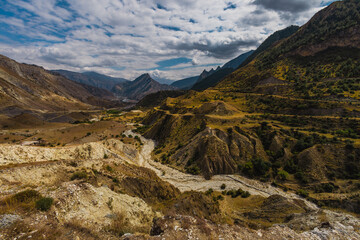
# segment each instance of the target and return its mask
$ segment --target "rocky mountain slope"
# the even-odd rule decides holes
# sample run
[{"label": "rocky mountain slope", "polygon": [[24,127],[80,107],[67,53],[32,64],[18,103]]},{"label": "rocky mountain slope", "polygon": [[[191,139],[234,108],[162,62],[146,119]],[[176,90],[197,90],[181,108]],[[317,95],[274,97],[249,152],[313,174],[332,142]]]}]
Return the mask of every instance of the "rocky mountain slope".
[{"label": "rocky mountain slope", "polygon": [[199,76],[193,76],[195,77],[191,77],[184,79],[176,81],[170,85],[184,90],[187,90],[191,88],[196,82],[198,80]]},{"label": "rocky mountain slope", "polygon": [[296,26],[291,26],[284,29],[278,31],[269,36],[249,57],[238,66],[238,67],[247,65],[249,63],[253,60],[254,60],[256,56],[257,56],[271,47],[277,42],[281,40],[285,39],[289,37],[299,30],[300,27]]},{"label": "rocky mountain slope", "polygon": [[139,100],[149,94],[161,91],[170,90],[175,90],[178,88],[164,84],[161,84],[152,79],[149,74],[143,74],[143,75],[139,77],[133,81],[121,83],[122,84],[117,84],[113,89],[113,91],[117,96],[126,98],[134,100]]},{"label": "rocky mountain slope", "polygon": [[221,67],[224,68],[230,68],[236,70],[239,66],[243,64],[243,62],[247,60],[254,52],[254,50],[251,50],[251,51],[244,53],[240,55],[234,59],[226,63]]},{"label": "rocky mountain slope", "polygon": [[287,38],[296,32],[300,28],[296,26],[291,26],[279,31],[274,33],[270,36],[254,51],[250,51],[241,55],[227,63],[222,67],[214,71],[210,74],[206,74],[203,78],[199,78],[197,82],[193,85],[192,90],[204,90],[215,86],[220,82],[227,76],[233,72],[240,67],[246,65],[250,62],[257,56],[269,48],[274,44],[283,39]]},{"label": "rocky mountain slope", "polygon": [[6,109],[15,108],[31,110],[39,110],[44,111],[48,110],[57,111],[67,109],[67,110],[76,109],[88,109],[93,108],[93,105],[98,106],[108,106],[115,103],[104,98],[111,98],[106,91],[98,90],[94,88],[90,89],[63,77],[52,73],[38,66],[18,63],[4,56],[0,56],[0,61],[1,111],[6,113]]},{"label": "rocky mountain slope", "polygon": [[239,67],[249,56],[253,54],[254,51],[249,51],[226,63],[223,66],[216,69],[212,69],[209,71],[204,70],[199,76],[192,77],[177,81],[170,85],[185,90],[191,89],[196,90],[203,90],[214,86],[224,77]]},{"label": "rocky mountain slope", "polygon": [[99,88],[105,89],[109,91],[111,91],[116,84],[122,83],[128,81],[128,80],[121,78],[115,78],[101,74],[94,72],[86,72],[80,73],[63,70],[54,70],[51,72],[57,73],[73,81],[83,84]]},{"label": "rocky mountain slope", "polygon": [[225,77],[231,73],[239,67],[248,57],[252,55],[254,51],[251,51],[244,53],[239,56],[236,58],[226,63],[221,67],[218,67],[216,70],[212,69],[208,72],[204,70],[204,71],[200,76],[196,82],[192,87],[193,88],[190,89],[199,91],[200,90],[204,90],[213,87]]},{"label": "rocky mountain slope", "polygon": [[207,88],[213,87],[225,77],[233,72],[235,70],[232,68],[220,68],[215,71],[214,71],[202,78],[199,78],[197,82],[193,85],[191,89],[199,91],[209,89]]},{"label": "rocky mountain slope", "polygon": [[[219,89],[241,89],[241,91],[256,91],[259,86],[263,92],[266,87],[268,91],[279,91],[283,89],[282,95],[319,99],[338,97],[345,96],[352,98],[357,98],[357,87],[360,70],[358,66],[360,46],[359,38],[360,8],[359,1],[343,1],[335,2],[315,15],[311,20],[290,37],[281,41],[277,44],[269,49],[258,55],[252,62],[230,75],[222,82],[218,86]],[[278,82],[261,86],[263,81],[271,78]],[[285,90],[284,88],[285,83],[287,85]],[[344,83],[348,86],[343,87]]]}]

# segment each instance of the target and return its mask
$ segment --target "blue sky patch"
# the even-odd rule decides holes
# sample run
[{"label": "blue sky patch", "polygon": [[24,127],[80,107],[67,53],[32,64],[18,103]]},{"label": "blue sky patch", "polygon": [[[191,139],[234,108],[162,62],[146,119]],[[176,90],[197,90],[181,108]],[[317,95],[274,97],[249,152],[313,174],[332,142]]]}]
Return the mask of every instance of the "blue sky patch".
[{"label": "blue sky patch", "polygon": [[157,4],[157,7],[158,9],[167,11],[168,9],[162,5],[161,4]]},{"label": "blue sky patch", "polygon": [[183,31],[179,28],[174,26],[168,26],[159,24],[155,24],[155,26],[163,29],[174,31]]},{"label": "blue sky patch", "polygon": [[236,9],[237,7],[237,5],[233,3],[229,2],[227,7],[223,9],[226,10],[224,11],[231,9]]},{"label": "blue sky patch", "polygon": [[192,62],[192,59],[186,58],[173,58],[175,59],[170,59],[157,62],[156,63],[159,67],[157,68],[167,68],[181,64],[184,64]]}]

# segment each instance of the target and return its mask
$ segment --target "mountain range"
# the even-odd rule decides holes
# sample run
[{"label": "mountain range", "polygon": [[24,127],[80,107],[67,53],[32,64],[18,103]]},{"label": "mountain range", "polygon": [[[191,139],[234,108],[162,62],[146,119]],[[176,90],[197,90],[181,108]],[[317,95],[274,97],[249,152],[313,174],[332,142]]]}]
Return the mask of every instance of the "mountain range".
[{"label": "mountain range", "polygon": [[257,56],[269,48],[274,44],[279,41],[288,37],[295,33],[299,28],[298,26],[291,26],[281,30],[280,30],[270,35],[256,50],[252,50],[248,52],[242,54],[236,58],[224,64],[223,66],[216,69],[212,69],[209,71],[204,70],[199,76],[192,77],[174,82],[172,85],[183,89],[204,90],[208,88],[213,87],[218,83],[225,77],[240,67],[246,65],[250,62]]},{"label": "mountain range", "polygon": [[[212,69],[209,71],[204,70],[200,75],[176,81],[170,85],[184,90],[192,89],[197,90],[203,90],[213,86],[222,79],[222,77],[230,73],[239,67],[254,51],[249,51],[226,63],[221,67],[220,66],[215,69]],[[211,76],[215,73],[217,73],[216,76]]]},{"label": "mountain range", "polygon": [[86,72],[82,73],[74,72],[63,70],[54,70],[50,72],[52,72],[63,76],[73,81],[83,84],[87,86],[92,86],[93,88],[104,89],[110,92],[109,95],[115,94],[119,99],[125,99],[134,100],[138,101],[148,94],[153,93],[160,91],[170,90],[174,90],[178,89],[177,87],[166,85],[168,84],[162,84],[155,80],[151,78],[150,74],[144,74],[138,78],[133,81],[130,81],[123,78],[115,78],[105,75],[94,72]]},{"label": "mountain range", "polygon": [[111,91],[115,85],[121,83],[129,81],[123,78],[115,78],[105,75],[94,72],[85,72],[81,73],[68,71],[64,70],[52,70],[52,72],[57,73],[73,81],[83,84],[99,88],[105,89],[109,91]]},{"label": "mountain range", "polygon": [[54,75],[53,73],[35,65],[21,64],[4,56],[0,55],[0,80],[1,112],[10,114],[18,112],[18,109],[26,109],[40,111],[50,110],[53,111],[77,109],[90,109],[96,106],[109,106],[117,102],[113,94],[108,91],[94,88],[74,82],[58,74]]}]

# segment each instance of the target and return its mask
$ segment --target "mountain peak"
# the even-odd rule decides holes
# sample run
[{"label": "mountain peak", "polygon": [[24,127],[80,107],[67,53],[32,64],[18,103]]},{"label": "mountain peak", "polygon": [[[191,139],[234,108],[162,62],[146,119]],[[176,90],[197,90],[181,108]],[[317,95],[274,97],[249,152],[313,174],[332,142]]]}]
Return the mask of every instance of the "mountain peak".
[{"label": "mountain peak", "polygon": [[113,91],[119,96],[128,98],[134,100],[139,100],[145,96],[149,94],[154,93],[160,91],[172,90],[176,90],[178,88],[164,84],[161,84],[152,78],[149,73],[145,73],[140,76],[133,81],[126,82],[122,84],[118,84],[118,85],[114,87]]},{"label": "mountain peak", "polygon": [[156,81],[152,79],[149,73],[144,73],[146,74],[143,74],[134,80],[134,82],[152,82],[152,81],[156,82]]},{"label": "mountain peak", "polygon": [[141,77],[151,78],[150,74],[148,73],[146,73],[140,76]]}]

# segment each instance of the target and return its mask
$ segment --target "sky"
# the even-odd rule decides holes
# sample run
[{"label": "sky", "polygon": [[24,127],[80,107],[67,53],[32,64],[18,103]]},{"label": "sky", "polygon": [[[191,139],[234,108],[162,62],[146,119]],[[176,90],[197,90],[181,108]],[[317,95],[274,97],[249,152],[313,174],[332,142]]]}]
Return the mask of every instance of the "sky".
[{"label": "sky", "polygon": [[334,1],[314,0],[152,0],[0,0],[0,54],[7,56],[19,62],[40,65],[47,69],[62,69],[79,72],[94,71],[116,77],[120,77],[132,80],[144,73],[149,73],[156,79],[180,80],[184,78],[198,75],[205,69],[209,70],[225,63],[243,53],[256,48],[272,33],[291,25],[303,25],[318,11]]}]

